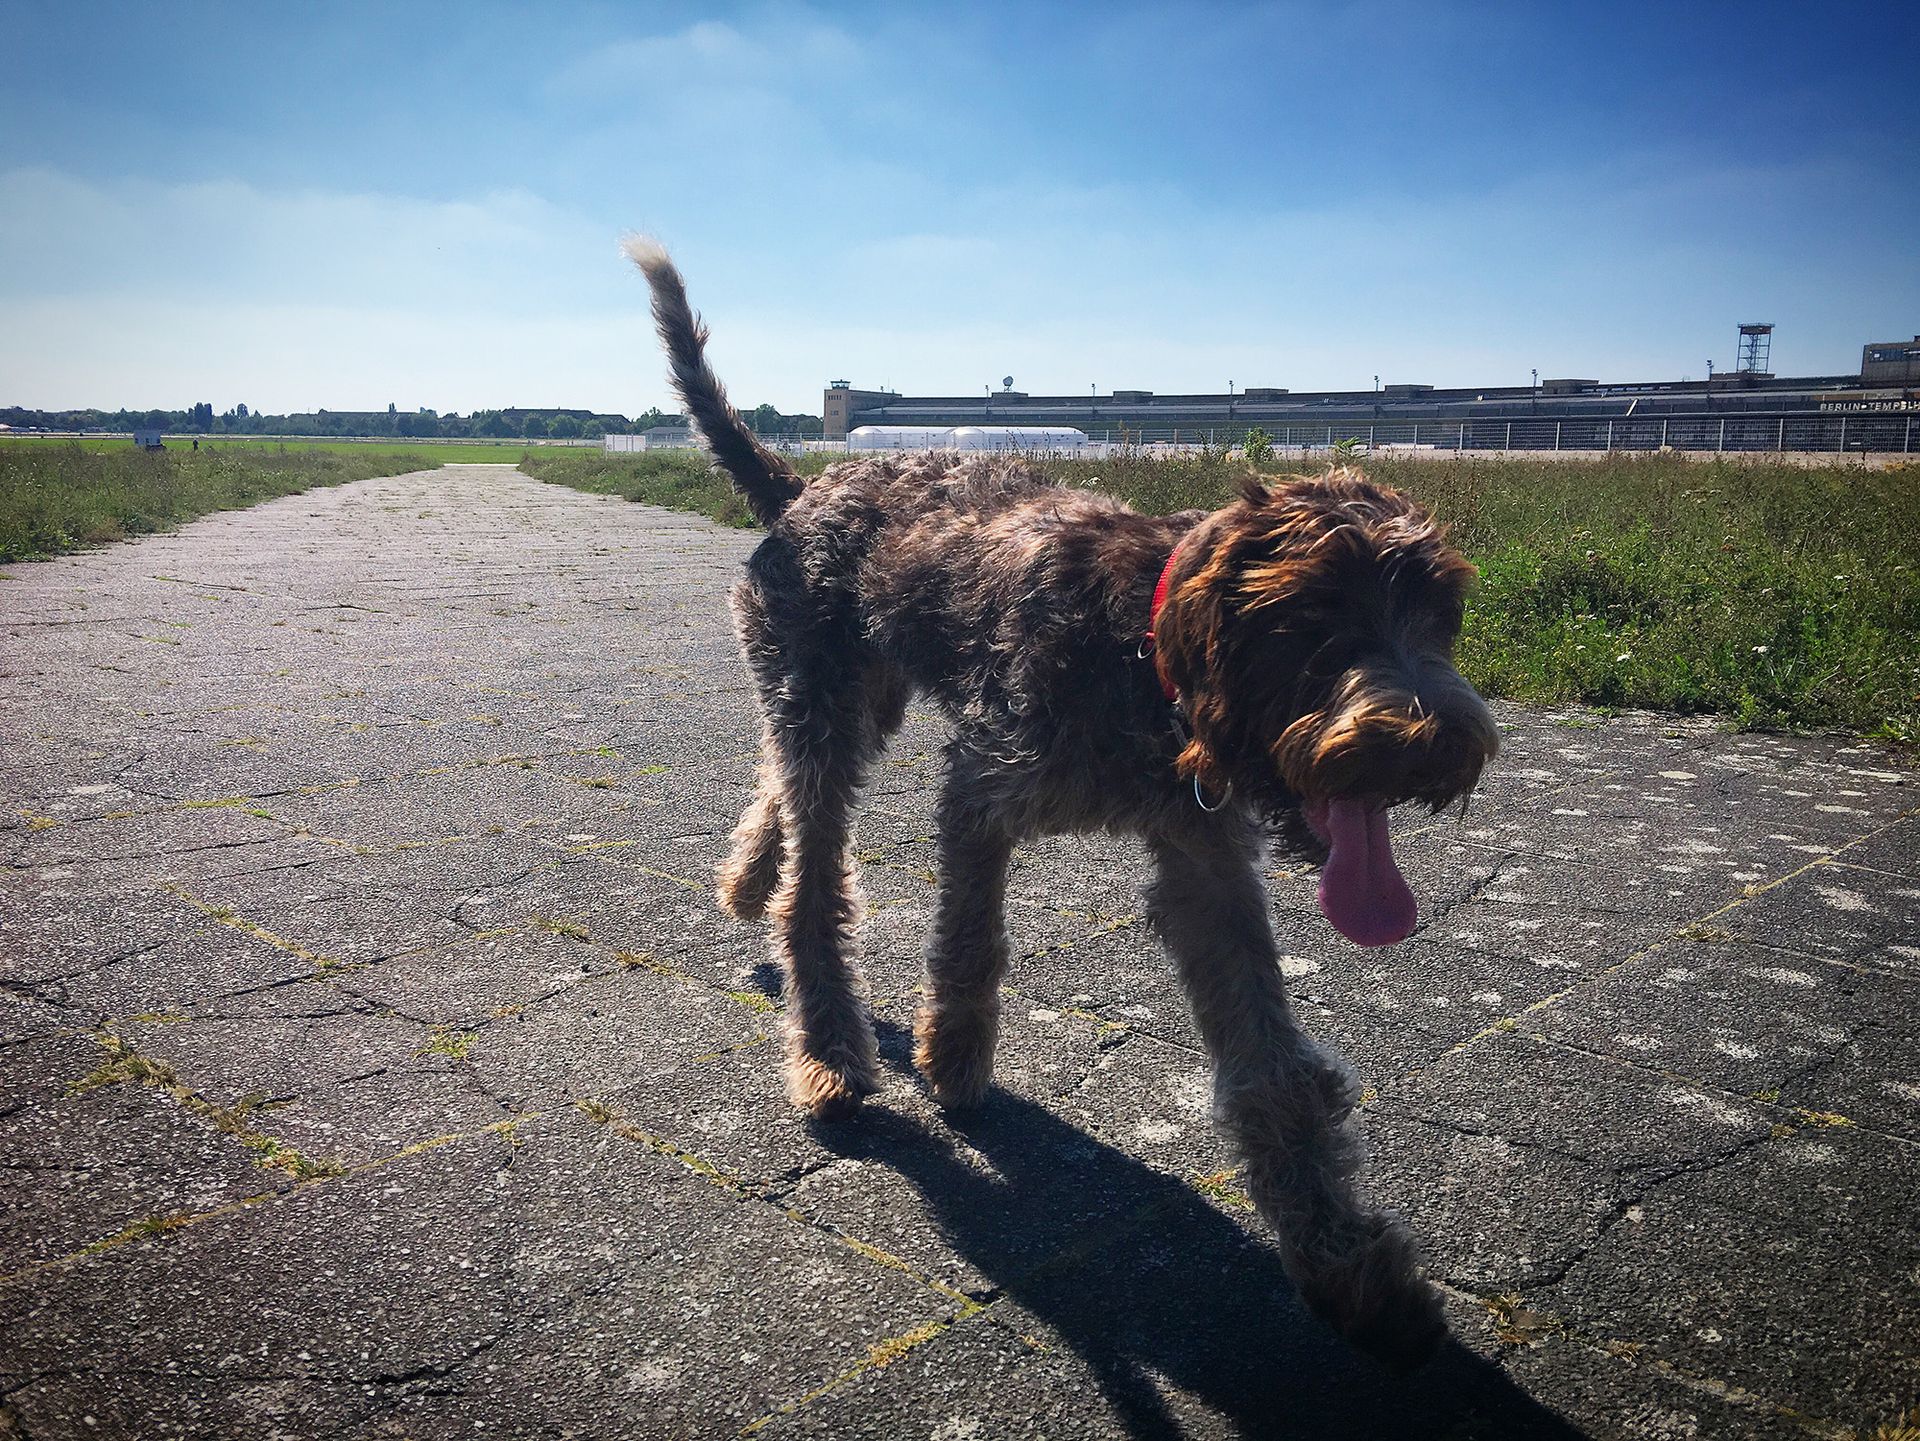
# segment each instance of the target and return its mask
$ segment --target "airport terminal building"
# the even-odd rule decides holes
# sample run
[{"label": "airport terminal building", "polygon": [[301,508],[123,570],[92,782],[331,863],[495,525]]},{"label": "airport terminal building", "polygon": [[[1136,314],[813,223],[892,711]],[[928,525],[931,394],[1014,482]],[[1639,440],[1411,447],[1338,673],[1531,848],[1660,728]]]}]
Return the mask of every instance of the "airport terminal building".
[{"label": "airport terminal building", "polygon": [[1742,326],[1742,368],[1707,379],[1618,383],[1566,378],[1541,380],[1535,385],[1450,388],[1396,382],[1370,391],[1302,392],[1258,386],[1223,394],[1159,395],[1147,390],[1116,390],[1107,395],[1037,396],[1009,388],[970,396],[922,397],[859,389],[837,380],[823,394],[824,437],[838,441],[858,427],[1073,427],[1100,441],[1239,444],[1256,427],[1282,447],[1331,446],[1351,439],[1372,446],[1466,449],[1608,450],[1621,449],[1817,450],[1910,453],[1920,449],[1920,338],[1864,345],[1859,374],[1780,378],[1764,369],[1771,326]]}]

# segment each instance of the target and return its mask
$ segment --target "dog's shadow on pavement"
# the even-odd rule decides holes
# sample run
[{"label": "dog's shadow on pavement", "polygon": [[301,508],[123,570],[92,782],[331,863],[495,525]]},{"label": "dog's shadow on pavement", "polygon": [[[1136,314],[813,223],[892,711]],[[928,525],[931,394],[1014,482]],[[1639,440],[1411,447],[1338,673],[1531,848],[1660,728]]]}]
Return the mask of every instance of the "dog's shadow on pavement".
[{"label": "dog's shadow on pavement", "polygon": [[[1189,1420],[1210,1431],[1218,1421],[1180,1415],[1183,1392],[1251,1436],[1374,1437],[1580,1437],[1581,1433],[1525,1395],[1501,1370],[1450,1338],[1430,1364],[1410,1376],[1396,1375],[1354,1351],[1303,1308],[1252,1214],[1242,1223],[1181,1182],[1093,1138],[1030,1101],[996,1090],[982,1108],[946,1132],[876,1104],[851,1123],[816,1127],[816,1139],[840,1156],[890,1167],[919,1191],[952,1247],[998,1294],[996,1318],[1047,1346],[1066,1345],[1092,1371],[1114,1412],[1134,1436],[1180,1436]],[[890,1066],[903,1067],[911,1038],[882,1022],[882,1054]]]}]

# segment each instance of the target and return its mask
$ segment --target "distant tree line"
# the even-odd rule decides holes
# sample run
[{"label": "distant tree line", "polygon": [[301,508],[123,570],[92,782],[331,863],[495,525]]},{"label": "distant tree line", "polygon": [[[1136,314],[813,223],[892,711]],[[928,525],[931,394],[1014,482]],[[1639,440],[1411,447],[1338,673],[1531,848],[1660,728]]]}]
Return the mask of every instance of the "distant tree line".
[{"label": "distant tree line", "polygon": [[[114,431],[155,428],[178,434],[241,435],[313,435],[351,437],[597,439],[606,434],[650,430],[658,425],[686,425],[686,418],[652,408],[637,417],[578,409],[513,407],[443,415],[427,407],[405,412],[390,404],[385,411],[319,411],[276,414],[254,411],[242,403],[220,414],[204,401],[183,410],[38,410],[0,406],[0,423],[17,430]],[[744,417],[762,435],[817,437],[823,432],[819,416],[784,415],[770,405],[760,405]]]},{"label": "distant tree line", "polygon": [[823,433],[823,421],[821,416],[802,414],[785,415],[770,405],[763,404],[742,415],[756,433],[765,436],[782,436],[820,439]]}]

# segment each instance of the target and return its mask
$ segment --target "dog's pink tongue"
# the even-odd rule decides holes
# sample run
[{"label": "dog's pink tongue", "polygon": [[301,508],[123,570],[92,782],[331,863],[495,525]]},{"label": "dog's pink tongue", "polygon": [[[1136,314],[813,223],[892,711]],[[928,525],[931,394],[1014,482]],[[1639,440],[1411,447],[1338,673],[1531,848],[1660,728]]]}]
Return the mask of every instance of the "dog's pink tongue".
[{"label": "dog's pink tongue", "polygon": [[1330,801],[1325,819],[1330,852],[1319,881],[1318,900],[1324,915],[1339,932],[1359,945],[1372,947],[1393,944],[1407,937],[1416,925],[1416,900],[1393,859],[1385,810],[1372,810],[1356,799],[1344,798]]}]

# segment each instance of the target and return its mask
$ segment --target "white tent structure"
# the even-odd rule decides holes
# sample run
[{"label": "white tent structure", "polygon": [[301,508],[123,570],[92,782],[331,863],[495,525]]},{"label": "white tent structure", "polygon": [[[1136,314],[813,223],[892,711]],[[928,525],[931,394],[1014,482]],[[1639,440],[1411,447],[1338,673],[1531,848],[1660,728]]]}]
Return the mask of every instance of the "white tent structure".
[{"label": "white tent structure", "polygon": [[1079,429],[1064,427],[1014,426],[962,426],[949,431],[947,447],[963,451],[1019,451],[1053,453],[1078,451],[1090,445],[1088,436]]},{"label": "white tent structure", "polygon": [[947,440],[951,428],[941,427],[888,426],[867,425],[858,427],[848,433],[846,444],[848,451],[895,450],[935,450],[949,448]]},{"label": "white tent structure", "polygon": [[891,426],[867,425],[850,430],[846,443],[848,451],[913,451],[942,450],[1079,454],[1095,446],[1082,430],[1064,427],[988,426],[935,427]]}]

